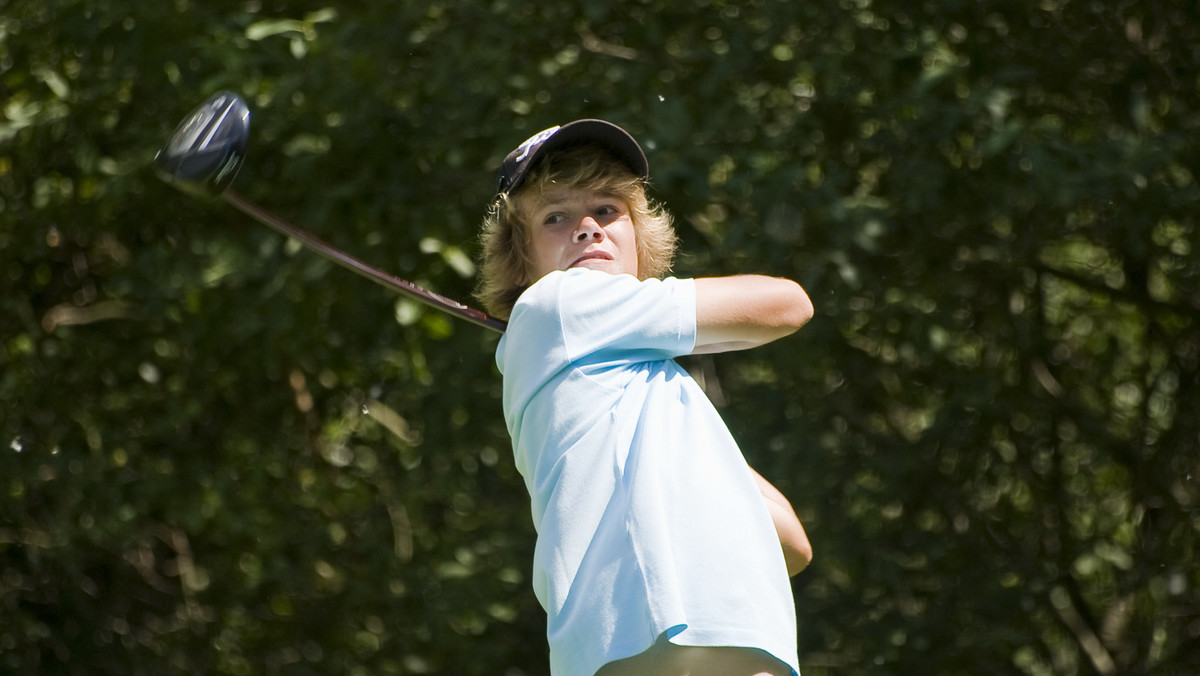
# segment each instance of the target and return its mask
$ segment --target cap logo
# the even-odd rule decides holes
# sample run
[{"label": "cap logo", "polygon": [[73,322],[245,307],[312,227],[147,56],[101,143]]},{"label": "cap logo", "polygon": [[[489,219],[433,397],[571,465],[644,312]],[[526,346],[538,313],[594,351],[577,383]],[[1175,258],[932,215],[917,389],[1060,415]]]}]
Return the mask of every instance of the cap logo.
[{"label": "cap logo", "polygon": [[525,160],[533,149],[548,139],[562,127],[554,126],[538,133],[528,139],[518,147],[519,155],[515,158],[515,162],[519,163]]}]

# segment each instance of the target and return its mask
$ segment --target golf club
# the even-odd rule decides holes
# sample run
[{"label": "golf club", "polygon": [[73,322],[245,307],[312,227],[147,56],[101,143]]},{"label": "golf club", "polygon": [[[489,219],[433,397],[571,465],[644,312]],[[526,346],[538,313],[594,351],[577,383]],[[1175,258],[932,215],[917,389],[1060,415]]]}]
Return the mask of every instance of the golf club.
[{"label": "golf club", "polygon": [[248,142],[250,110],[240,96],[231,92],[223,91],[212,95],[184,119],[154,159],[154,170],[162,180],[191,195],[209,198],[218,197],[248,216],[307,247],[331,261],[403,295],[435,309],[497,332],[504,332],[506,325],[504,321],[395,277],[343,252],[269,212],[240,195],[230,187],[244,159]]}]

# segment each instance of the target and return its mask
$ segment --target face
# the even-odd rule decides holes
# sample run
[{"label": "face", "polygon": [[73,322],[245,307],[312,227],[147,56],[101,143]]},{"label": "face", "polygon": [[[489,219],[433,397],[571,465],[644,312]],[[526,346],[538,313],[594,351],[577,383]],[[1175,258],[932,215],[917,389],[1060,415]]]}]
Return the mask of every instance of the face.
[{"label": "face", "polygon": [[551,191],[529,198],[530,228],[531,282],[553,271],[581,267],[596,269],[611,273],[638,275],[638,265],[635,232],[628,206],[623,200],[614,196],[567,188]]}]

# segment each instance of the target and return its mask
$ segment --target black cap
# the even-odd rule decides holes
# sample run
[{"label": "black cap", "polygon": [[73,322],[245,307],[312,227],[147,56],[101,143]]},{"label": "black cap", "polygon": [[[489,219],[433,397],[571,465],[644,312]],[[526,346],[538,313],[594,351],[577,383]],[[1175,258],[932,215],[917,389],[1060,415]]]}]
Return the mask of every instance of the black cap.
[{"label": "black cap", "polygon": [[506,156],[500,169],[497,193],[511,193],[519,187],[536,160],[553,150],[580,143],[593,142],[604,147],[625,164],[640,178],[648,178],[648,162],[642,149],[633,137],[620,127],[605,121],[593,119],[584,119],[546,129],[529,138]]}]

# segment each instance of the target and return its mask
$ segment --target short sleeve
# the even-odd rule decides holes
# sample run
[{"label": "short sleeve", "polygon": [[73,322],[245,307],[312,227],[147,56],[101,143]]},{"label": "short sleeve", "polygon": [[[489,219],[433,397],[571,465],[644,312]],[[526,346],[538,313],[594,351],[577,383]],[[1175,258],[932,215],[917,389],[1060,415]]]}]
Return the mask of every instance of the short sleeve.
[{"label": "short sleeve", "polygon": [[574,269],[550,274],[528,289],[518,301],[511,320],[512,324],[533,323],[543,339],[561,343],[568,359],[574,362],[586,362],[592,357],[603,354],[608,359],[635,361],[667,359],[690,353],[694,347],[696,329],[695,306],[695,289],[693,280],[672,278],[639,280],[629,275],[613,275],[605,272],[585,269]]}]

